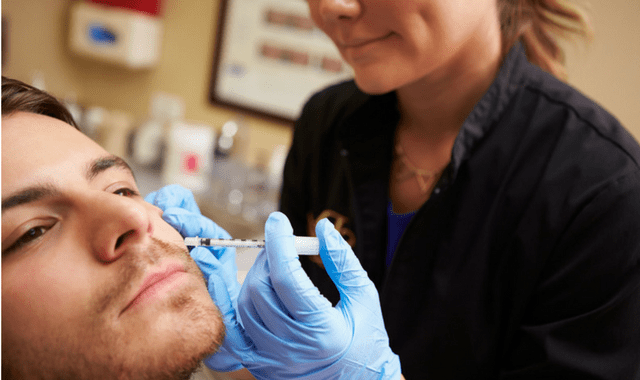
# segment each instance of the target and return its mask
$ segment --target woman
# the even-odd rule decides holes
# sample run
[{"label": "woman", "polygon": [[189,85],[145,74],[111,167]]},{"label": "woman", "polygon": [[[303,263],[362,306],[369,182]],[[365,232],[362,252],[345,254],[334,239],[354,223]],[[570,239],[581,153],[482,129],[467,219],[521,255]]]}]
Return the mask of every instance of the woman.
[{"label": "woman", "polygon": [[[328,216],[348,241],[378,290],[391,349],[400,357],[403,375],[408,379],[549,378],[637,378],[640,373],[640,229],[640,147],[613,117],[562,81],[565,75],[558,35],[590,36],[587,20],[570,2],[561,0],[308,0],[313,20],[331,38],[354,72],[354,80],[328,88],[309,99],[296,126],[292,146],[285,168],[280,210],[290,218],[296,235],[312,235],[317,221]],[[301,258],[304,269],[322,293],[335,303],[340,297],[318,260]]]},{"label": "woman", "polygon": [[[588,23],[569,2],[556,0],[307,0],[315,23],[331,38],[354,71],[355,80],[330,87],[310,98],[297,124],[285,168],[281,202],[282,214],[271,215],[265,227],[266,245],[238,291],[232,252],[190,252],[208,278],[210,293],[223,313],[227,334],[220,351],[206,362],[209,367],[229,372],[244,367],[259,379],[481,379],[490,378],[513,379],[638,379],[640,369],[640,147],[614,117],[563,82],[562,52],[554,36],[567,33],[589,36]],[[164,216],[186,236],[215,236],[219,231],[211,221],[203,221],[192,198],[175,189],[164,189],[148,198],[165,210]],[[318,234],[322,261],[297,257],[291,234]]]}]

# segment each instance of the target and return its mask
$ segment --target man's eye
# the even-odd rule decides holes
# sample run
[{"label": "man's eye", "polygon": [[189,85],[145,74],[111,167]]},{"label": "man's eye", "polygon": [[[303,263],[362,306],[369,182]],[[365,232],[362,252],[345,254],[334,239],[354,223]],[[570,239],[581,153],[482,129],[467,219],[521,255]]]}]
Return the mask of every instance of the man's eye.
[{"label": "man's eye", "polygon": [[129,197],[138,195],[138,191],[137,193],[135,190],[128,188],[122,188],[115,191],[114,190],[114,194],[120,195],[122,196]]},{"label": "man's eye", "polygon": [[30,229],[24,234],[17,239],[11,246],[6,249],[3,253],[8,253],[16,250],[33,242],[45,234],[50,227],[42,226],[38,226]]}]

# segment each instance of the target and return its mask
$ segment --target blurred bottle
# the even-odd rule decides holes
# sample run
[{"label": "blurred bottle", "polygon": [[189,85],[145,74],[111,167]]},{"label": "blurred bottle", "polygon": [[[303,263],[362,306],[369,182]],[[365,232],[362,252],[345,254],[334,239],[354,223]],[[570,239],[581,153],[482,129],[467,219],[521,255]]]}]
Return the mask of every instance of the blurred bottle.
[{"label": "blurred bottle", "polygon": [[102,145],[102,134],[103,130],[107,117],[108,112],[105,108],[97,106],[89,106],[85,111],[83,115],[81,130],[88,136],[92,139]]},{"label": "blurred bottle", "polygon": [[73,92],[66,95],[62,102],[68,110],[76,123],[80,129],[84,132],[84,110],[82,106],[78,103],[77,99],[77,95]]},{"label": "blurred bottle", "polygon": [[106,114],[106,119],[104,123],[104,129],[102,135],[102,146],[110,153],[119,157],[126,157],[128,141],[133,128],[133,120],[130,114],[126,112],[117,110],[112,110]]},{"label": "blurred bottle", "polygon": [[234,152],[234,150],[237,150],[237,143],[238,133],[240,129],[239,121],[234,120],[228,120],[223,126],[219,135],[215,149],[215,160],[224,160],[229,159]]},{"label": "blurred bottle", "polygon": [[220,131],[216,144],[214,154],[214,164],[211,176],[211,185],[210,198],[218,208],[225,209],[228,214],[235,215],[241,214],[245,200],[245,190],[247,175],[247,169],[239,155],[240,140],[242,140],[243,126],[241,119],[231,119],[224,123]]},{"label": "blurred bottle", "polygon": [[245,203],[242,215],[247,222],[259,224],[262,222],[262,216],[260,212],[261,204],[265,200],[267,192],[267,178],[266,164],[268,160],[268,153],[265,151],[259,151],[256,164],[247,170],[247,179],[245,187]]},{"label": "blurred bottle", "polygon": [[108,110],[102,107],[96,106],[92,106],[85,109],[80,120],[76,120],[82,132],[102,146],[106,150],[110,153],[120,157],[126,158],[128,149],[129,137],[134,129],[133,118],[129,113],[118,110]]},{"label": "blurred bottle", "polygon": [[283,175],[283,171],[285,163],[288,153],[288,148],[284,145],[276,145],[273,149],[271,155],[268,166],[268,177],[267,184],[270,191],[274,191],[279,192],[282,184]]},{"label": "blurred bottle", "polygon": [[166,143],[164,137],[169,129],[170,124],[184,119],[185,106],[183,99],[177,96],[159,92],[154,94],[151,98],[149,116],[137,129],[132,139],[130,154],[134,162],[138,165],[153,170],[160,171],[162,168],[166,147]]}]

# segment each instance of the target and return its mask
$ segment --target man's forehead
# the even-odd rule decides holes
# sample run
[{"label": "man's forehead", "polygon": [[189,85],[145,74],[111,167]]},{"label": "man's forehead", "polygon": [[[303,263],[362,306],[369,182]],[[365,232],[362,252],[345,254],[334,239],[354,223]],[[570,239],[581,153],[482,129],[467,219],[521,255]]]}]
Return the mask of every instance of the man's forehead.
[{"label": "man's forehead", "polygon": [[3,115],[2,118],[3,132],[7,129],[12,129],[15,127],[19,127],[18,133],[22,133],[24,134],[36,131],[41,133],[52,132],[58,130],[63,132],[69,129],[69,131],[74,131],[81,134],[81,132],[71,125],[59,119],[50,116],[28,112],[18,111],[7,115]]},{"label": "man's forehead", "polygon": [[[10,115],[2,117],[2,143],[3,153],[6,148],[12,153],[12,148],[18,148],[25,149],[31,146],[43,148],[49,147],[54,148],[61,148],[68,147],[62,143],[66,141],[72,144],[90,145],[95,143],[90,139],[72,126],[61,120],[43,115],[24,112],[16,112]],[[31,152],[24,150],[25,154],[39,152]],[[70,149],[74,145],[68,145]]]},{"label": "man's forehead", "polygon": [[104,149],[70,125],[60,120],[41,115],[19,112],[2,119],[2,192],[4,197],[6,191],[21,185],[22,182],[47,178],[57,178],[62,179],[71,175],[83,175],[94,160],[110,155]]}]

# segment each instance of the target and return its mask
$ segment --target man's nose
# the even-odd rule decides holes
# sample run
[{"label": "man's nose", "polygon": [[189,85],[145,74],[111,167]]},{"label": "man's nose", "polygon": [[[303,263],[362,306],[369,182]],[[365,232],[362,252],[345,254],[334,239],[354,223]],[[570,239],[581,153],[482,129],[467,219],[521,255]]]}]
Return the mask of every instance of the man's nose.
[{"label": "man's nose", "polygon": [[152,234],[152,225],[149,208],[145,207],[145,203],[129,197],[103,192],[95,192],[89,196],[85,196],[82,203],[85,225],[81,229],[86,235],[82,239],[87,239],[94,255],[99,261],[107,263],[117,260],[129,249],[136,244],[143,244]]},{"label": "man's nose", "polygon": [[[318,13],[324,23],[329,23],[341,20],[351,20],[357,18],[360,14],[362,10],[362,5],[360,4],[360,0],[317,0]],[[313,0],[308,3],[312,4]]]}]

